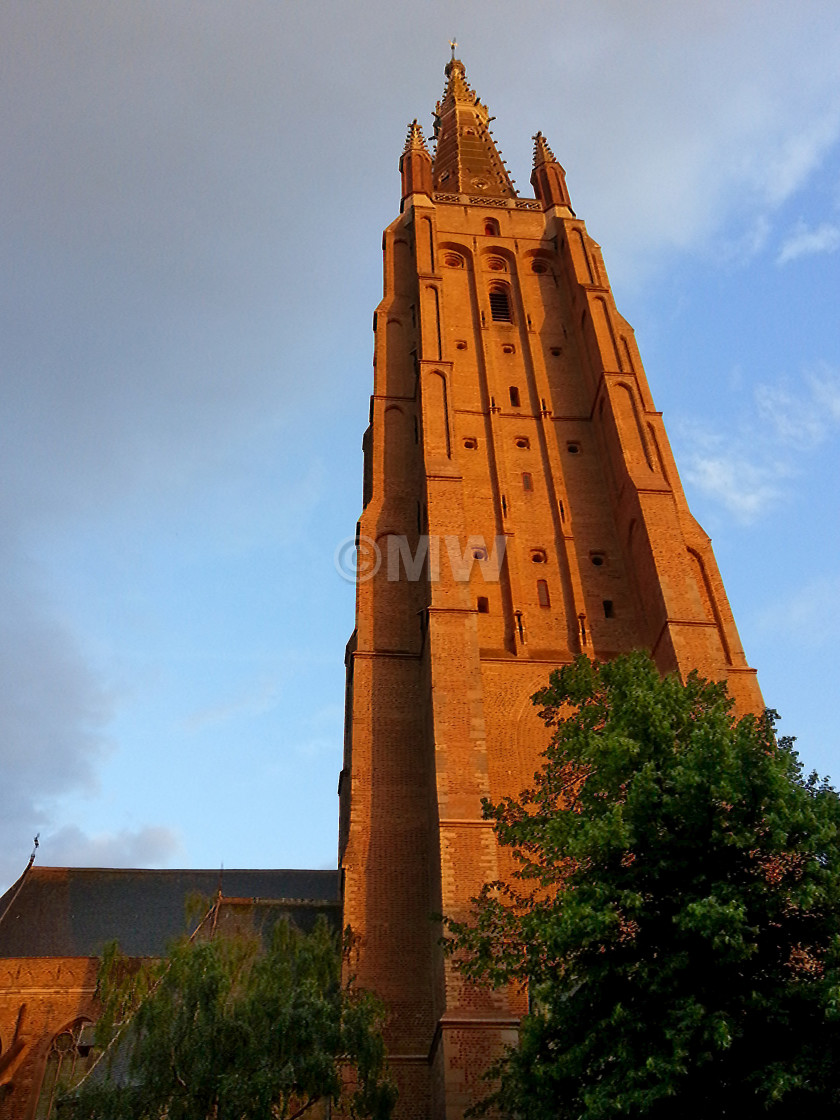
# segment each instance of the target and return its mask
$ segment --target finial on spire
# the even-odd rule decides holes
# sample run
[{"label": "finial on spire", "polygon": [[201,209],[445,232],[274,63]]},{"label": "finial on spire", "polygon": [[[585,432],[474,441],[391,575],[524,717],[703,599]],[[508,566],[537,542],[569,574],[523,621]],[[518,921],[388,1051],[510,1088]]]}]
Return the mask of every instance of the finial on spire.
[{"label": "finial on spire", "polygon": [[469,88],[466,82],[466,74],[463,62],[455,56],[458,45],[458,41],[452,38],[449,42],[451,49],[451,58],[444,67],[444,72],[448,80],[447,89],[448,93],[453,77],[458,79],[456,96],[476,97]]},{"label": "finial on spire", "polygon": [[535,167],[543,163],[552,163],[557,162],[555,157],[544,135],[539,130],[532,138],[534,141],[534,165]]}]

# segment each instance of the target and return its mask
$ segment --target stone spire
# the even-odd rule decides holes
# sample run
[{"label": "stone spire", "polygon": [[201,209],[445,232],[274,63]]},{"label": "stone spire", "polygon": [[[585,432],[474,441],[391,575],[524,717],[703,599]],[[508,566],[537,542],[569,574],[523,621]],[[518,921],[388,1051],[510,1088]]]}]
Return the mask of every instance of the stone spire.
[{"label": "stone spire", "polygon": [[399,166],[402,182],[402,202],[412,194],[432,195],[432,160],[426,144],[426,140],[416,118],[409,126],[405,145]]},{"label": "stone spire", "polygon": [[564,169],[557,161],[544,135],[539,131],[534,137],[534,167],[530,180],[535,192],[536,198],[543,204],[544,210],[555,206],[564,207],[574,216],[566,183]]},{"label": "stone spire", "polygon": [[414,151],[421,151],[428,154],[427,144],[421,128],[416,118],[408,126],[406,141],[403,154]]},{"label": "stone spire", "polygon": [[445,69],[447,83],[443,98],[435,108],[435,134],[437,145],[433,168],[433,183],[435,191],[491,197],[516,197],[516,190],[495,144],[489,126],[491,119],[488,111],[468,84],[463,63],[454,57]]},{"label": "stone spire", "polygon": [[534,141],[534,167],[544,163],[553,163],[557,162],[553,153],[544,135],[540,131],[532,138]]}]

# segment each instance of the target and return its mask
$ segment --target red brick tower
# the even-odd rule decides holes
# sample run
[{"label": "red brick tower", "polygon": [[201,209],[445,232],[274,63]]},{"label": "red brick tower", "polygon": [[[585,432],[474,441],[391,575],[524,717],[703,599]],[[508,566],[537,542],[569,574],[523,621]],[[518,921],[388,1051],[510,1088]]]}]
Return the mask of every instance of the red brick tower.
[{"label": "red brick tower", "polygon": [[384,233],[384,297],[375,314],[374,395],[365,439],[364,509],[359,525],[360,562],[356,630],[347,648],[347,742],[341,782],[340,856],[345,875],[345,919],[359,935],[358,981],[377,990],[390,1005],[390,1058],[401,1085],[400,1117],[459,1119],[479,1088],[479,1073],[502,1040],[512,1038],[521,1009],[508,994],[471,990],[442,960],[434,914],[462,915],[483,882],[511,871],[481,813],[481,798],[516,794],[530,782],[547,739],[529,699],[554,667],[582,652],[603,660],[638,647],[649,649],[661,668],[725,679],[743,711],[762,706],[754,672],[747,666],[708,538],[688,510],[660,415],[654,407],[631,328],[616,309],[599,248],[572,210],[563,172],[541,133],[535,137],[533,199],[518,198],[490,133],[488,111],[468,85],[461,61],[446,66],[447,88],[436,110],[436,153],[433,160],[415,120],[401,158],[402,212]]}]

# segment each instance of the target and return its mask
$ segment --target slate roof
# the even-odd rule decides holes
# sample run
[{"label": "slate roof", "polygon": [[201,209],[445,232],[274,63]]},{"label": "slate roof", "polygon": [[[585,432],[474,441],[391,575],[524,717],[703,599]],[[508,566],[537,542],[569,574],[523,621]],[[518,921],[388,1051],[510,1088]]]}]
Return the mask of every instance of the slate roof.
[{"label": "slate roof", "polygon": [[321,912],[335,929],[340,927],[340,872],[328,870],[171,870],[33,867],[0,898],[0,916],[11,906],[0,920],[0,957],[98,957],[107,941],[118,940],[122,952],[130,956],[161,956],[168,942],[186,929],[185,907],[190,896],[200,895],[211,900],[220,888],[225,899],[249,906],[262,928],[286,914],[301,929],[309,929]]}]

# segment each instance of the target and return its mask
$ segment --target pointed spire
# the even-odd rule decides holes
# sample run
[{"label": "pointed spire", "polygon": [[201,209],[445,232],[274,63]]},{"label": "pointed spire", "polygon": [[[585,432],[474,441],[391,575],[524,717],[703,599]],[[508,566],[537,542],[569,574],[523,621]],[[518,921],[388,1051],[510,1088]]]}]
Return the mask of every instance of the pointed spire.
[{"label": "pointed spire", "polygon": [[534,166],[536,167],[544,163],[553,163],[557,162],[553,153],[544,135],[540,131],[532,138],[534,141]]},{"label": "pointed spire", "polygon": [[409,125],[403,154],[414,151],[421,151],[428,154],[427,144],[421,128],[416,118]]},{"label": "pointed spire", "polygon": [[432,160],[421,128],[416,118],[408,127],[406,142],[399,165],[402,183],[402,201],[413,194],[432,195]]},{"label": "pointed spire", "polygon": [[566,183],[564,170],[555,157],[544,135],[539,131],[534,137],[534,167],[530,180],[535,192],[536,198],[543,204],[544,210],[557,205],[565,208],[574,216]]},{"label": "pointed spire", "polygon": [[477,96],[470,88],[467,82],[465,68],[463,62],[453,56],[445,68],[445,74],[447,78],[447,84],[444,95],[444,102],[449,98],[471,104],[475,104],[478,100]]},{"label": "pointed spire", "polygon": [[435,106],[435,134],[437,145],[434,163],[434,188],[439,191],[496,197],[516,197],[515,189],[490,132],[489,123],[493,119],[467,81],[464,63],[455,57],[453,44],[453,56],[444,69],[447,81],[443,99]]}]

